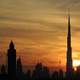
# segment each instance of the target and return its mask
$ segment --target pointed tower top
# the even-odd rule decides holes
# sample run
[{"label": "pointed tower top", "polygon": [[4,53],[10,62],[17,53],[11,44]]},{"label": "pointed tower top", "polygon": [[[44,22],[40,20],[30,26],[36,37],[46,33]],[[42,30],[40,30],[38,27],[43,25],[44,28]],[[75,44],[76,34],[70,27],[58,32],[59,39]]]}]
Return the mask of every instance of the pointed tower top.
[{"label": "pointed tower top", "polygon": [[68,20],[70,23],[70,11],[68,11]]},{"label": "pointed tower top", "polygon": [[14,49],[14,44],[12,40],[11,41],[9,47],[9,49]]},{"label": "pointed tower top", "polygon": [[68,47],[71,46],[71,29],[70,18],[70,12],[68,12],[68,32],[67,41],[68,39],[67,43],[68,45],[67,44]]},{"label": "pointed tower top", "polygon": [[71,35],[71,29],[70,18],[70,12],[68,12],[68,37],[72,36]]}]

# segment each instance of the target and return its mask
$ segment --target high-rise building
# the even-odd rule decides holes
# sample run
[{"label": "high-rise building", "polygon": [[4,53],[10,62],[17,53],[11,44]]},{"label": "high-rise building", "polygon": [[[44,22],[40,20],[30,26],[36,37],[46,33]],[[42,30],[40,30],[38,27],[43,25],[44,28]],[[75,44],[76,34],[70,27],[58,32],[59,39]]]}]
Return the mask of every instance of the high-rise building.
[{"label": "high-rise building", "polygon": [[71,30],[70,17],[70,13],[68,16],[68,29],[67,42],[67,54],[66,58],[67,56],[66,69],[66,74],[67,78],[71,78],[73,68],[72,65],[72,53],[71,40]]},{"label": "high-rise building", "polygon": [[23,75],[22,64],[20,57],[18,60],[17,58],[16,70],[17,79],[20,80],[22,80],[23,76],[22,78]]},{"label": "high-rise building", "polygon": [[16,50],[15,50],[13,42],[11,40],[9,47],[7,57],[8,55],[8,76],[9,80],[16,80]]},{"label": "high-rise building", "polygon": [[17,72],[18,74],[22,74],[23,70],[22,69],[22,63],[20,57],[17,61]]}]

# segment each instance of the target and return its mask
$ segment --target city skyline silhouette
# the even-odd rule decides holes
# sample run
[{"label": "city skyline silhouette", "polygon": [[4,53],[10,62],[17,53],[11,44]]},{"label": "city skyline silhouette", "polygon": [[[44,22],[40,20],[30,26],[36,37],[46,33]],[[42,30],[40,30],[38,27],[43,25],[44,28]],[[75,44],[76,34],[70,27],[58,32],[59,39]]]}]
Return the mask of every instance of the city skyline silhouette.
[{"label": "city skyline silhouette", "polygon": [[80,80],[80,8],[79,10],[80,5],[80,1],[78,0],[0,0],[0,80]]},{"label": "city skyline silhouette", "polygon": [[[79,13],[80,1],[78,0],[63,0],[65,1],[59,0],[20,0],[14,1],[16,0],[1,0],[0,3],[0,41],[0,64],[6,64],[6,58],[8,46],[11,40],[15,43],[15,47],[17,51],[17,58],[20,57],[22,57],[21,58],[24,68],[27,66],[28,67],[32,67],[39,62],[43,62],[43,65],[47,65],[49,68],[53,68],[57,69],[61,68],[65,70],[64,71],[66,70],[66,49],[67,45],[66,43],[67,41],[66,36],[67,38],[67,33],[68,13],[68,9],[70,9],[71,22],[72,46],[72,50],[73,56],[72,54],[73,62],[73,66],[76,67],[80,65],[80,55],[79,51],[80,45],[80,37],[79,33],[80,27],[80,11]],[[27,64],[29,65],[26,65]]]},{"label": "city skyline silhouette", "polygon": [[[33,70],[27,69],[24,73],[23,68],[23,64],[20,57],[18,58],[17,58],[15,45],[14,44],[12,40],[11,41],[8,48],[6,58],[7,56],[7,65],[3,65],[3,63],[1,67],[0,79],[3,80],[18,80],[16,79],[21,80],[79,80],[80,78],[80,65],[76,67],[76,71],[75,68],[73,66],[72,51],[72,47],[71,42],[72,44],[71,39],[71,25],[70,21],[71,23],[70,17],[71,19],[70,15],[69,13],[68,18],[68,24],[67,39],[67,45],[66,49],[67,47],[66,56],[66,71],[63,71],[60,67],[58,71],[55,69],[54,68],[54,72],[52,69],[52,74],[50,73],[50,69],[46,66],[42,64],[44,62],[39,62],[36,64],[35,65]],[[62,63],[60,62],[59,62],[60,64]],[[7,67],[9,68],[6,68]]]}]

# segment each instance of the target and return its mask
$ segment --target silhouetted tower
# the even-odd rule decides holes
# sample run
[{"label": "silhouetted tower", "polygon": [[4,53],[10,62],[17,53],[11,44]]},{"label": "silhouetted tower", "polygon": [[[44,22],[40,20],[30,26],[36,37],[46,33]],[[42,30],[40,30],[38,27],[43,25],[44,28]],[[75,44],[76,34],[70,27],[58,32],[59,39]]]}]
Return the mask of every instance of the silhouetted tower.
[{"label": "silhouetted tower", "polygon": [[9,47],[7,57],[8,55],[8,77],[9,79],[7,80],[16,80],[16,50],[15,50],[13,42],[11,40]]},{"label": "silhouetted tower", "polygon": [[23,70],[22,69],[22,65],[20,57],[17,61],[17,72],[18,74],[22,74]]},{"label": "silhouetted tower", "polygon": [[22,80],[23,70],[22,69],[22,65],[20,57],[17,61],[17,71],[16,69],[17,74],[15,75],[17,75],[17,79],[20,80]]},{"label": "silhouetted tower", "polygon": [[6,69],[5,65],[2,65],[1,68],[1,73],[2,75],[6,75],[7,73],[6,74]]},{"label": "silhouetted tower", "polygon": [[70,15],[68,15],[68,29],[67,42],[67,57],[66,70],[66,74],[67,78],[71,78],[72,72],[72,67],[73,69],[72,64],[72,53],[71,40],[71,30],[70,19]]}]

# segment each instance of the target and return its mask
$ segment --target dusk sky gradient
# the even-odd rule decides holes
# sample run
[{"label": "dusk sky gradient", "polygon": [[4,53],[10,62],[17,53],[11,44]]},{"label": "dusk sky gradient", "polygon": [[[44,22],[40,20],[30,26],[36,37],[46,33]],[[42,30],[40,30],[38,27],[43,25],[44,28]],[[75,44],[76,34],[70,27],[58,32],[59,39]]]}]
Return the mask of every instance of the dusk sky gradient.
[{"label": "dusk sky gradient", "polygon": [[50,67],[58,67],[59,65],[60,60],[61,62],[60,66],[65,66],[66,64],[66,50],[67,40],[68,16],[68,9],[70,9],[71,21],[72,39],[73,61],[74,60],[80,60],[80,1],[78,0],[0,0],[0,55],[0,63],[6,63],[6,58],[8,46],[11,40],[13,40],[14,43],[16,48],[18,57],[20,56],[24,65],[33,65],[38,62],[43,62],[44,65],[48,65]]}]

